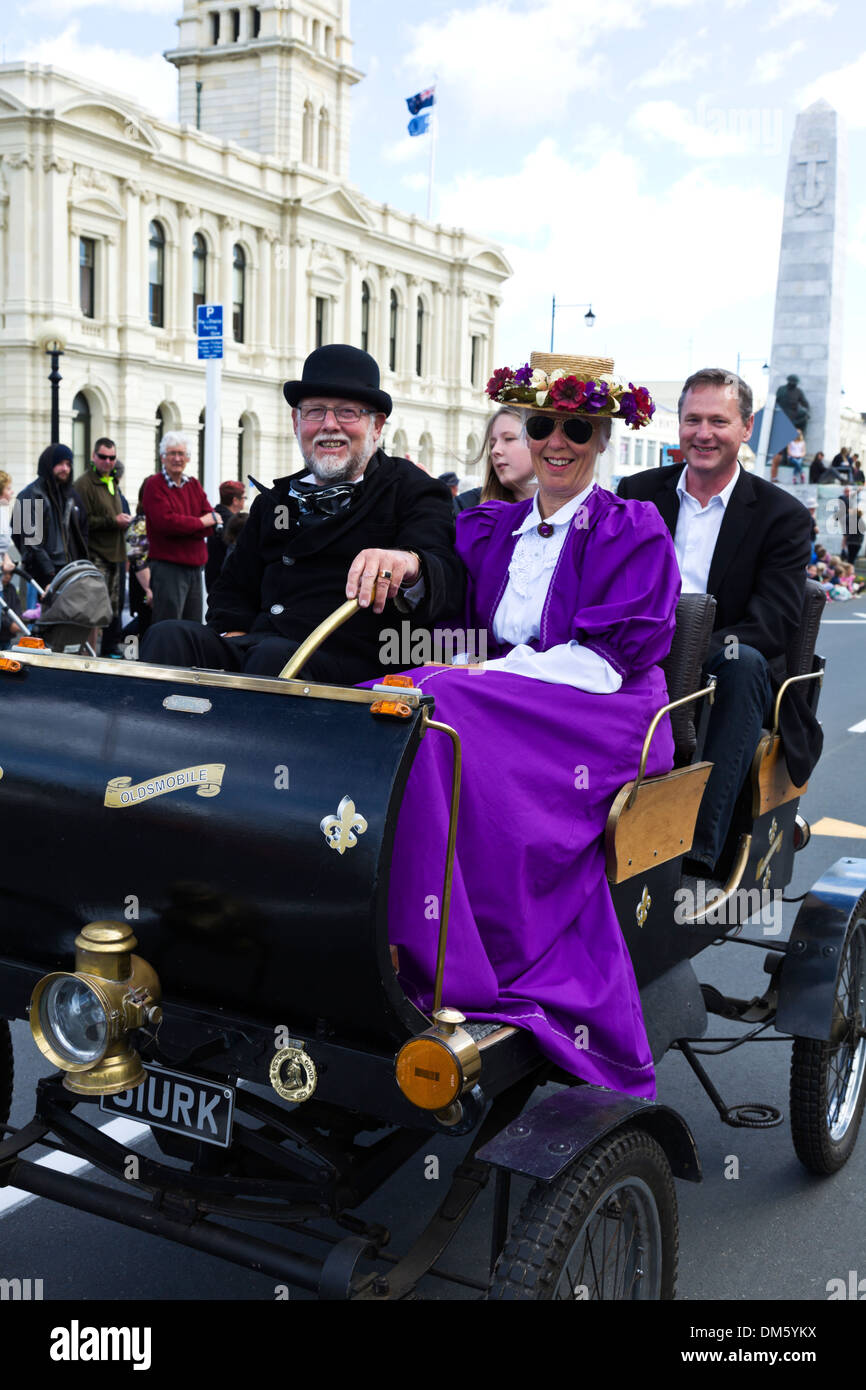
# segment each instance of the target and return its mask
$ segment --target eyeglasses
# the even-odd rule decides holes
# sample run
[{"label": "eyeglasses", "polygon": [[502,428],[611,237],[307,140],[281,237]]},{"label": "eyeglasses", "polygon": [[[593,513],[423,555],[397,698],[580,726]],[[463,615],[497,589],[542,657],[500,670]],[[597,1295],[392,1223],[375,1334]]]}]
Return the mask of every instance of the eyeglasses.
[{"label": "eyeglasses", "polygon": [[301,419],[305,422],[316,423],[322,423],[330,412],[339,424],[351,424],[358,423],[363,415],[375,415],[375,411],[349,405],[340,406],[335,408],[316,405],[302,406],[299,411]]},{"label": "eyeglasses", "polygon": [[116,455],[108,455],[97,451],[95,457],[104,462],[116,462]]},{"label": "eyeglasses", "polygon": [[575,444],[584,444],[591,438],[593,427],[591,421],[581,418],[556,419],[550,415],[530,415],[525,422],[526,434],[535,441],[540,441],[550,437],[558,424],[567,438]]}]

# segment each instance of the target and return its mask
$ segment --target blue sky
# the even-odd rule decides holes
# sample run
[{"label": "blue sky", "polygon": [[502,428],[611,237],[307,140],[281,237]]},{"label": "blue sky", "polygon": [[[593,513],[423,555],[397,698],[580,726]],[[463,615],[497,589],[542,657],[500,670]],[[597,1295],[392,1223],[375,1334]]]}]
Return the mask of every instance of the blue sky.
[{"label": "blue sky", "polygon": [[[838,110],[847,130],[849,171],[843,377],[846,404],[866,412],[866,16],[860,0],[537,0],[531,7],[509,0],[427,0],[423,7],[400,0],[352,0],[351,15],[355,63],[367,77],[353,92],[352,180],[371,197],[425,215],[429,139],[407,137],[405,96],[436,81],[439,101],[434,218],[501,242],[515,270],[500,311],[499,358],[511,363],[548,344],[551,294],[563,305],[591,300],[598,319],[588,331],[580,309],[563,309],[557,318],[557,348],[610,353],[619,372],[636,380],[683,377],[699,364],[737,365],[758,388],[770,343],[787,155],[796,112],[822,95]],[[0,28],[6,61],[27,57],[97,77],[171,119],[174,115],[175,72],[158,55],[174,45],[181,0],[30,0],[26,7],[6,2]]]}]

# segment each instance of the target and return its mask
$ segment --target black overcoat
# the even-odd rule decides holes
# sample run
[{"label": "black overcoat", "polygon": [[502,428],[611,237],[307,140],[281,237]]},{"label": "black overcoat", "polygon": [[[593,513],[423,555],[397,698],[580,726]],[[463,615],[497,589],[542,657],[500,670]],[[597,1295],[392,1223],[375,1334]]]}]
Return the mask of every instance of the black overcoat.
[{"label": "black overcoat", "polygon": [[[454,521],[450,491],[411,462],[387,456],[379,449],[370,461],[349,507],[334,517],[302,521],[289,484],[305,475],[306,469],[276,482],[254,500],[248,520],[209,597],[207,624],[219,632],[234,631],[270,633],[301,641],[345,600],[348,569],[360,550],[371,548],[411,550],[419,555],[425,587],[424,597],[410,615],[390,600],[381,615],[362,609],[327,640],[322,650],[345,661],[348,679],[356,683],[376,676],[390,665],[380,657],[389,633],[411,617],[412,632],[431,626],[439,616],[462,611],[466,573],[454,549]],[[413,663],[408,651],[402,667]]]},{"label": "black overcoat", "polygon": [[[742,470],[725,511],[709,570],[707,592],[716,597],[717,609],[709,656],[721,650],[730,635],[759,651],[767,661],[775,689],[787,677],[786,651],[802,620],[807,566],[811,555],[810,516],[805,506],[771,483]],[[780,724],[786,760],[795,784],[805,783],[820,755],[824,736],[801,685],[790,689],[782,703]],[[618,495],[654,502],[674,537],[679,513],[679,495],[675,489],[684,465],[676,464],[631,475],[620,482]]]}]

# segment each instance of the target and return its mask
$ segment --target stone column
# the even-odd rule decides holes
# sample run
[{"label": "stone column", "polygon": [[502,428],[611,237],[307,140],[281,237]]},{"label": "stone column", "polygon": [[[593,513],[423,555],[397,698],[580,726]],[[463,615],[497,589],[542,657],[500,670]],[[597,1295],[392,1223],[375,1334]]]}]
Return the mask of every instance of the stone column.
[{"label": "stone column", "polygon": [[177,263],[176,274],[176,302],[180,309],[175,320],[180,334],[187,338],[196,336],[192,318],[192,248],[193,224],[198,215],[195,208],[188,204],[180,204],[179,209],[179,234],[180,252]]},{"label": "stone column", "polygon": [[800,388],[809,401],[810,416],[806,432],[807,458],[822,449],[829,460],[838,451],[841,401],[841,353],[844,263],[847,234],[847,172],[845,140],[836,113],[823,98],[798,115],[791,144],[786,189],[767,400],[757,452],[759,464],[766,464],[776,392],[790,374],[798,375]]}]

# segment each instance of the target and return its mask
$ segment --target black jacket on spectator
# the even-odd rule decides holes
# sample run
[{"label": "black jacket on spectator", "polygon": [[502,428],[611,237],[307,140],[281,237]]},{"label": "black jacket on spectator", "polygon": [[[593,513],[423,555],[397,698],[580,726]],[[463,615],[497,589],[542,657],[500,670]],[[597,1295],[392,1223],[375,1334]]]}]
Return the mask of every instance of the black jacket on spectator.
[{"label": "black jacket on spectator", "polygon": [[72,561],[88,557],[88,530],[86,508],[70,482],[60,483],[53,473],[58,449],[63,449],[62,457],[70,458],[69,451],[62,446],[53,445],[44,450],[39,460],[37,480],[23,489],[17,496],[13,517],[12,539],[21,557],[21,566],[41,587],[46,587],[61,568]]},{"label": "black jacket on spectator", "polygon": [[454,549],[454,523],[449,490],[407,460],[390,458],[379,449],[369,462],[347,508],[336,515],[301,519],[289,485],[303,477],[306,470],[278,481],[254,500],[248,520],[209,597],[207,624],[216,630],[273,633],[301,641],[344,601],[348,569],[359,551],[370,548],[410,550],[418,554],[425,586],[424,598],[410,614],[389,603],[379,616],[370,608],[358,612],[326,641],[323,650],[344,658],[355,682],[373,678],[384,669],[380,656],[383,630],[397,628],[408,617],[413,627],[428,628],[439,616],[462,611],[465,571]]},{"label": "black jacket on spectator", "polygon": [[[805,568],[811,556],[810,515],[804,505],[767,481],[742,471],[725,510],[708,575],[707,592],[716,597],[717,609],[709,656],[721,650],[730,635],[760,652],[766,658],[775,688],[787,677],[786,651],[801,622],[806,580]],[[788,691],[781,705],[780,729],[789,770],[796,784],[805,783],[820,754],[824,738],[816,718],[809,710],[802,686],[794,686]],[[679,496],[675,488],[684,467],[680,464],[646,470],[621,480],[618,495],[654,502],[674,538],[679,511]]]},{"label": "black jacket on spectator", "polygon": [[[210,535],[207,540],[208,557],[205,567],[205,583],[209,594],[217,582],[225,560],[227,552],[224,537],[224,529]],[[223,503],[219,503],[214,509],[221,519],[224,528],[233,514],[230,508]]]}]

